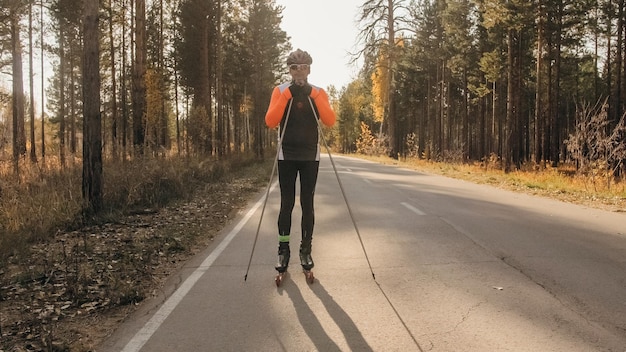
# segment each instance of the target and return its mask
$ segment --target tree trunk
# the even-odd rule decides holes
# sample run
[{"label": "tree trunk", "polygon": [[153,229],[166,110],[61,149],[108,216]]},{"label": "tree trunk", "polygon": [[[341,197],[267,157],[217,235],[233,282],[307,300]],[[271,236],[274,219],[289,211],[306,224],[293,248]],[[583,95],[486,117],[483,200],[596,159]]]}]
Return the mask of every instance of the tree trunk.
[{"label": "tree trunk", "polygon": [[103,180],[102,167],[102,148],[100,105],[99,41],[98,15],[99,7],[99,0],[84,0],[83,32],[84,42],[83,55],[83,116],[84,120],[83,127],[83,169],[82,192],[86,213],[97,213],[102,207]]},{"label": "tree trunk", "polygon": [[175,117],[176,139],[177,153],[180,157],[182,149],[181,136],[180,116],[179,105],[179,90],[178,67],[178,60],[175,54],[174,57],[174,67],[173,71],[174,77],[174,99]]},{"label": "tree trunk", "polygon": [[544,26],[544,16],[542,11],[543,9],[542,1],[540,1],[538,5],[538,26],[537,43],[536,66],[536,77],[535,100],[535,107],[534,120],[535,124],[534,135],[534,159],[535,163],[539,164],[543,158],[541,139],[542,141],[543,125],[543,116],[542,112],[543,108],[543,74]]},{"label": "tree trunk", "polygon": [[387,101],[388,105],[387,112],[387,123],[389,139],[389,156],[395,159],[398,159],[398,150],[397,125],[397,121],[395,101],[395,80],[394,76],[395,56],[395,47],[394,4],[394,0],[388,0],[387,13],[388,49],[388,91],[388,97]]},{"label": "tree trunk", "polygon": [[[614,104],[613,99],[613,87],[612,83],[613,75],[612,63],[613,57],[613,50],[614,50],[612,42],[612,18],[608,18],[606,21],[606,34],[606,71],[607,69],[606,78],[606,87],[608,94],[608,98],[607,102],[608,106],[608,113],[610,119],[613,115]],[[608,12],[612,12],[612,7],[606,11]],[[611,1],[607,4],[611,7]]]},{"label": "tree trunk", "polygon": [[146,40],[145,9],[145,0],[136,0],[135,5],[135,58],[133,70],[133,94],[132,99],[133,109],[133,143],[138,153],[143,154],[145,138],[145,123],[146,101],[146,83],[145,79],[146,73]]},{"label": "tree trunk", "polygon": [[20,36],[19,15],[15,12],[10,15],[12,54],[12,93],[13,137],[13,156],[14,170],[16,174],[19,172],[19,161],[20,157],[25,155],[26,151],[25,122],[25,100],[23,86],[22,50]]},{"label": "tree trunk", "polygon": [[70,67],[69,78],[70,82],[69,87],[69,143],[70,151],[72,158],[76,158],[77,148],[76,118],[76,93],[75,89],[77,80],[74,69],[75,65],[74,61],[75,57],[73,46],[70,46],[69,53],[69,61]]},{"label": "tree trunk", "polygon": [[461,146],[463,153],[462,157],[464,162],[469,159],[470,151],[470,141],[469,116],[468,88],[469,84],[467,74],[467,68],[468,67],[464,66],[462,75],[463,81],[463,86],[462,91],[463,95],[462,100],[462,125],[461,129],[462,137],[461,136],[462,145]]},{"label": "tree trunk", "polygon": [[[41,158],[45,161],[46,152],[45,147],[46,144],[45,139],[45,130],[44,99],[45,93],[44,86],[45,88],[44,80],[44,76],[42,73],[41,78]],[[41,1],[40,8],[40,34],[41,56],[41,72],[44,72],[44,18],[43,14],[44,12],[43,1]]]},{"label": "tree trunk", "polygon": [[624,112],[622,98],[623,77],[624,45],[624,0],[619,0],[618,7],[617,32],[616,57],[616,82],[615,87],[616,91],[615,98],[615,112],[614,121],[617,123]]},{"label": "tree trunk", "polygon": [[212,142],[211,144],[213,126],[211,122],[212,110],[211,106],[210,57],[210,29],[208,16],[207,12],[207,18],[199,23],[199,30],[202,35],[199,41],[199,56],[198,60],[200,67],[199,71],[200,73],[199,85],[194,97],[194,106],[203,108],[207,118],[207,120],[202,122],[207,124],[203,126],[194,126],[194,128],[202,129],[206,131],[207,139],[201,142],[201,147],[203,152],[210,154],[212,150]]},{"label": "tree trunk", "polygon": [[35,116],[34,85],[34,78],[33,47],[33,6],[32,2],[29,6],[29,72],[30,94],[30,107],[29,111],[30,121],[30,156],[31,162],[36,163],[37,161],[36,151],[35,132]]},{"label": "tree trunk", "polygon": [[[126,42],[127,31],[126,20],[123,20],[122,22],[121,61],[121,97],[122,114],[121,119],[121,142],[122,150],[121,152],[122,160],[126,160],[127,153],[128,137],[129,128],[128,124],[129,120],[128,103],[127,98],[128,100],[127,73],[128,71],[126,58],[128,57]],[[122,18],[126,19],[126,1],[122,0]]]},{"label": "tree trunk", "polygon": [[159,129],[160,127],[159,136],[159,146],[164,150],[169,148],[169,139],[168,116],[166,109],[166,81],[165,76],[166,72],[165,65],[164,19],[164,11],[163,0],[159,0],[159,51],[159,56],[158,62],[159,70],[159,80],[160,114]]},{"label": "tree trunk", "polygon": [[517,50],[515,54],[515,76],[514,80],[515,84],[514,92],[515,92],[513,122],[512,138],[513,140],[512,151],[513,155],[512,160],[516,168],[520,170],[523,157],[523,131],[522,108],[522,99],[524,88],[523,79],[524,81],[524,54],[525,32],[519,29],[517,39]]},{"label": "tree trunk", "polygon": [[514,124],[514,69],[514,47],[513,43],[515,39],[515,31],[509,28],[508,33],[507,68],[507,102],[506,121],[504,125],[504,129],[502,145],[503,146],[502,157],[504,164],[504,171],[507,173],[512,170],[512,132]]},{"label": "tree trunk", "polygon": [[113,1],[109,0],[108,6],[109,10],[109,26],[110,54],[111,84],[111,151],[114,159],[118,159],[119,131],[117,98],[117,88],[115,58],[114,31],[113,24],[114,20],[113,15]]},{"label": "tree trunk", "polygon": [[225,156],[228,137],[227,130],[227,126],[225,110],[225,98],[223,82],[223,50],[224,50],[222,42],[222,1],[218,0],[216,5],[217,7],[217,15],[216,13],[217,25],[215,47],[216,75],[215,79],[216,85],[216,133],[214,133],[216,143],[215,147],[218,157]]},{"label": "tree trunk", "polygon": [[551,119],[552,119],[550,153],[551,167],[557,167],[559,162],[559,153],[561,144],[562,126],[562,113],[561,109],[562,105],[561,100],[561,70],[562,62],[561,58],[562,54],[563,17],[563,3],[559,0],[557,12],[557,25],[555,39],[554,66],[553,95]]},{"label": "tree trunk", "polygon": [[65,44],[65,20],[61,18],[59,25],[59,99],[59,112],[58,110],[59,128],[58,134],[59,142],[59,152],[60,162],[63,168],[66,164],[65,143],[65,127],[66,103],[65,99],[66,83],[65,79],[66,75],[65,69],[67,57],[66,58],[64,42]]}]

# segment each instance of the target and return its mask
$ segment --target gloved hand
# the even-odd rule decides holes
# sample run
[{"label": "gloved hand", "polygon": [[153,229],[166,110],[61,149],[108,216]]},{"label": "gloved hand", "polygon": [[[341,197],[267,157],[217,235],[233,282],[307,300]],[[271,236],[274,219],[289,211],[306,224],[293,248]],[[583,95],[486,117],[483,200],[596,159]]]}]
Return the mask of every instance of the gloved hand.
[{"label": "gloved hand", "polygon": [[292,84],[289,88],[290,92],[293,97],[300,96],[308,96],[311,94],[312,88],[309,84],[305,83],[302,85]]}]

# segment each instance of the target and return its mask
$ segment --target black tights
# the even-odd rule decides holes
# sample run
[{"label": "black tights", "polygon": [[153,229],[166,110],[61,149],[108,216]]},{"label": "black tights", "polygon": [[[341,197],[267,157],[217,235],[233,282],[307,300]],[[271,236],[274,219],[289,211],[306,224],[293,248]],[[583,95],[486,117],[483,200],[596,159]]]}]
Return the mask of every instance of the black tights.
[{"label": "black tights", "polygon": [[314,196],[319,166],[319,161],[304,161],[278,160],[278,171],[281,194],[281,206],[278,221],[279,236],[286,236],[290,235],[292,212],[295,203],[296,179],[299,173],[300,179],[300,201],[302,212],[301,228],[303,240],[309,240],[313,233],[314,221]]}]

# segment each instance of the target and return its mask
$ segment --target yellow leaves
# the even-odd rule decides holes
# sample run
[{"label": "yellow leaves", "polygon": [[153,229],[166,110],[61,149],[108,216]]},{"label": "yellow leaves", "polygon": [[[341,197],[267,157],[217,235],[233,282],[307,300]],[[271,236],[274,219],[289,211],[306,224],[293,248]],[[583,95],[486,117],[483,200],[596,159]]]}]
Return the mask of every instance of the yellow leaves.
[{"label": "yellow leaves", "polygon": [[372,107],[375,121],[380,122],[384,121],[385,108],[388,102],[388,91],[389,83],[387,65],[381,64],[381,61],[386,60],[381,56],[379,56],[378,64],[371,77],[372,83]]},{"label": "yellow leaves", "polygon": [[[372,82],[372,108],[375,121],[380,122],[384,121],[386,108],[389,101],[389,90],[392,77],[390,77],[390,69],[394,64],[390,55],[389,51],[393,49],[386,48],[379,51],[375,69],[370,77]],[[400,48],[405,47],[404,38],[398,37],[394,44],[396,48]]]}]

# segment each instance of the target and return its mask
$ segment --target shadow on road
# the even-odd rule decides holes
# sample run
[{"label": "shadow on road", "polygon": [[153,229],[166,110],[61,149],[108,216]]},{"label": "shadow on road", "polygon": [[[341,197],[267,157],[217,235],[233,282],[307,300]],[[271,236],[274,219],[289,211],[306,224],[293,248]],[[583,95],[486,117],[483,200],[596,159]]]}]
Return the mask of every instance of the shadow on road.
[{"label": "shadow on road", "polygon": [[[323,351],[342,351],[339,347],[326,332],[313,311],[302,295],[298,286],[292,283],[288,283],[282,287],[292,301],[301,325],[318,350]],[[350,350],[355,351],[373,351],[366,341],[357,327],[350,317],[339,305],[326,290],[317,278],[315,283],[309,286],[313,293],[320,299],[330,316],[342,332]]]}]

